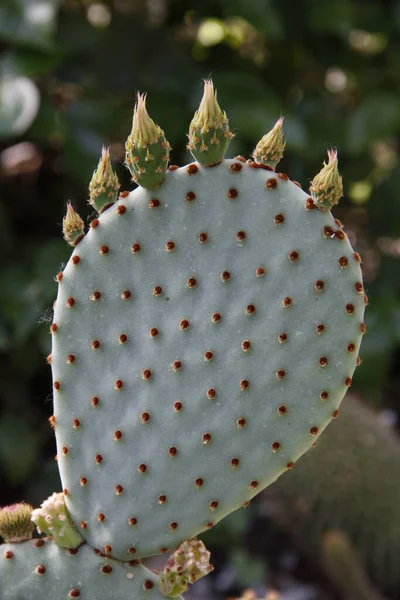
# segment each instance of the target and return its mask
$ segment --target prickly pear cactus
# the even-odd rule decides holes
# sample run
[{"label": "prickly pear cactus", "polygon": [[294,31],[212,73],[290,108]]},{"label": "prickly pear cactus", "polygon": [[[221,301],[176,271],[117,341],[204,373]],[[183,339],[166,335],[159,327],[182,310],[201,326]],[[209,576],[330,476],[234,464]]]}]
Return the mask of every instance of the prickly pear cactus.
[{"label": "prickly pear cactus", "polygon": [[58,546],[48,539],[36,539],[17,544],[3,544],[0,548],[0,596],[2,600],[67,600],[73,598],[80,598],[80,600],[93,600],[101,598],[112,600],[130,599],[135,600],[159,600],[163,598],[159,590],[156,575],[135,561],[123,563],[97,555],[86,543],[77,550],[67,550]]},{"label": "prickly pear cactus", "polygon": [[[127,151],[127,164],[134,178],[144,186],[110,199],[83,238],[81,221],[70,206],[63,232],[75,249],[65,269],[58,276],[59,288],[51,330],[53,341],[51,360],[54,383],[54,418],[59,466],[67,507],[81,534],[91,546],[121,560],[162,553],[213,525],[256,495],[292,466],[313,443],[336,413],[353,375],[363,332],[364,297],[359,255],[354,252],[340,223],[328,211],[342,193],[335,151],[312,184],[313,198],[285,174],[272,171],[283,153],[282,118],[256,148],[254,161],[223,158],[231,136],[225,114],[219,109],[211,82],[206,82],[205,97],[190,129],[189,144],[199,161],[180,168],[173,166],[166,171],[166,149],[170,148],[161,129],[150,119],[140,96]],[[96,172],[91,191],[98,198],[96,185],[109,191],[113,175],[107,165],[102,165],[105,180]]]}]

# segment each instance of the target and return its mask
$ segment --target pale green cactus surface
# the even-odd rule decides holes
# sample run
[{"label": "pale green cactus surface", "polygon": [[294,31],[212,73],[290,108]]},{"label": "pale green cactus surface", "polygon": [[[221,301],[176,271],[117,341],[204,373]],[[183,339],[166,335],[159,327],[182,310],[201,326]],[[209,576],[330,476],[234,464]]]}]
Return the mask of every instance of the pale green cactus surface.
[{"label": "pale green cactus surface", "polygon": [[36,539],[17,544],[3,544],[0,548],[0,599],[5,600],[68,600],[72,598],[83,600],[98,600],[102,598],[109,600],[121,600],[125,598],[133,600],[163,600],[158,587],[157,576],[151,571],[134,561],[130,564],[117,561],[97,555],[92,548],[85,544],[76,550],[67,550],[58,546],[50,539]]},{"label": "pale green cactus surface", "polygon": [[67,506],[83,537],[95,548],[112,547],[111,554],[121,560],[158,554],[200,533],[249,500],[295,463],[332,419],[351,381],[363,332],[364,298],[359,256],[353,251],[345,233],[329,212],[318,211],[309,196],[286,176],[231,158],[210,169],[195,163],[168,171],[160,188],[152,192],[139,187],[99,216],[76,248],[60,278],[52,328],[55,420],[59,467]]},{"label": "pale green cactus surface", "polygon": [[[126,164],[139,188],[117,195],[118,182],[106,149],[90,185],[90,202],[99,212],[85,236],[83,221],[69,203],[63,226],[65,240],[74,248],[70,260],[57,277],[59,287],[51,326],[54,415],[49,419],[55,431],[63,495],[55,494],[32,514],[40,532],[51,534],[57,544],[75,548],[83,539],[88,543],[68,551],[44,539],[1,546],[0,572],[3,600],[62,599],[72,597],[114,599],[177,596],[188,584],[210,572],[209,553],[195,537],[247,502],[286,471],[307,451],[338,412],[338,408],[352,381],[364,328],[365,297],[358,253],[354,252],[340,222],[329,211],[343,193],[336,152],[328,151],[329,161],[312,183],[311,196],[285,174],[273,170],[283,153],[282,117],[256,147],[253,160],[223,158],[231,136],[227,117],[218,104],[211,80],[205,82],[204,96],[189,130],[189,148],[198,162],[167,168],[170,148],[162,130],[147,114],[144,95],[138,95],[131,132],[126,145]],[[135,563],[136,559],[166,552],[181,544],[157,579]]]}]

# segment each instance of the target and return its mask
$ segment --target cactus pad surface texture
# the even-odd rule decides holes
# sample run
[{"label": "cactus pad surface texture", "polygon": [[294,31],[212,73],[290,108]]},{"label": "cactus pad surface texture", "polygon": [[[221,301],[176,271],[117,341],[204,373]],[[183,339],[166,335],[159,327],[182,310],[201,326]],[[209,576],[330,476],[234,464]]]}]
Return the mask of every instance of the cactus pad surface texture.
[{"label": "cactus pad surface texture", "polygon": [[[52,327],[52,364],[58,462],[68,511],[83,537],[93,547],[123,561],[163,553],[208,528],[245,503],[296,463],[336,414],[355,370],[362,335],[365,302],[359,256],[352,248],[340,224],[326,208],[332,188],[336,185],[334,202],[341,193],[338,177],[330,182],[324,206],[317,207],[313,199],[285,174],[274,172],[271,167],[239,158],[223,159],[211,167],[197,161],[181,168],[169,167],[161,184],[152,189],[137,188],[129,194],[124,193],[95,219],[83,239],[79,239],[68,263],[58,277],[59,287]],[[207,128],[207,140],[216,139]],[[330,152],[330,164],[338,159]]]},{"label": "cactus pad surface texture", "polygon": [[141,565],[125,563],[99,556],[86,544],[75,550],[67,550],[58,546],[50,539],[36,539],[17,544],[5,544],[1,545],[0,564],[0,599],[5,600],[68,600],[72,598],[83,600],[97,600],[101,598],[112,600],[130,599],[135,600],[160,600],[164,598],[159,591],[156,574]]}]

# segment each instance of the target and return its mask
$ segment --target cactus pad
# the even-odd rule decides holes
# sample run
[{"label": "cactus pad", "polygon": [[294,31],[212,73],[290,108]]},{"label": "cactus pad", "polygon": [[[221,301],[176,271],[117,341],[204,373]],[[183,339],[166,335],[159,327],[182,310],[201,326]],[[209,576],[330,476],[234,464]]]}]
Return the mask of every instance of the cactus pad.
[{"label": "cactus pad", "polygon": [[240,158],[225,160],[211,169],[195,163],[181,168],[171,167],[158,190],[138,189],[123,197],[93,221],[86,237],[77,245],[64,271],[58,275],[59,289],[52,326],[55,421],[59,466],[68,510],[84,538],[94,547],[124,561],[163,552],[206,529],[249,500],[295,463],[336,415],[355,368],[364,325],[364,295],[358,253],[354,253],[340,223],[328,212],[318,210],[310,197],[288,178]]},{"label": "cactus pad", "polygon": [[99,556],[86,544],[75,550],[68,550],[61,548],[47,539],[37,539],[18,544],[4,544],[0,546],[0,596],[2,600],[69,600],[76,597],[82,600],[93,600],[103,598],[110,600],[120,600],[125,597],[134,600],[160,600],[164,598],[159,591],[157,577],[154,573],[133,561],[129,563],[123,563]]}]

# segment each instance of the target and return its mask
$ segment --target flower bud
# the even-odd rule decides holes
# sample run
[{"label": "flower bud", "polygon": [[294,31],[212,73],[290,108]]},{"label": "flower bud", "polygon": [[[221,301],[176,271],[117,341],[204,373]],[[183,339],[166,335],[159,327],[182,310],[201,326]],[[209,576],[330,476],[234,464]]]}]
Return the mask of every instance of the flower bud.
[{"label": "flower bud", "polygon": [[115,203],[120,185],[117,176],[113,170],[111,164],[110,156],[108,148],[103,148],[101,157],[97,168],[94,172],[89,187],[90,194],[89,201],[99,213],[101,212],[106,208]]},{"label": "flower bud", "polygon": [[25,503],[17,503],[0,509],[0,535],[4,540],[6,542],[18,542],[31,537],[34,529],[34,526],[31,520],[31,516],[33,509],[33,507]]},{"label": "flower bud", "polygon": [[217,101],[217,93],[215,92],[212,80],[205,80],[204,85],[204,92],[200,105],[193,118],[189,130],[189,141],[188,148],[196,160],[201,164],[205,166],[210,166],[222,161],[226,150],[233,136],[229,129],[229,122],[225,112],[222,111]]},{"label": "flower bud", "polygon": [[53,537],[58,546],[74,549],[82,544],[84,540],[78,531],[74,526],[71,520],[65,501],[63,493],[55,493],[44,501],[39,509],[35,509],[32,513],[32,520],[36,525],[39,533],[44,533],[48,536]]},{"label": "flower bud", "polygon": [[151,189],[161,184],[164,179],[169,160],[170,146],[162,130],[150,117],[146,108],[146,94],[138,94],[133,117],[132,131],[126,142],[125,148],[126,150],[125,163],[131,173],[133,180],[141,186],[147,189]]},{"label": "flower bud", "polygon": [[253,153],[253,157],[256,162],[273,168],[274,169],[283,156],[285,145],[286,143],[283,138],[282,128],[283,122],[283,116],[276,123],[272,130],[265,134],[258,143]]},{"label": "flower bud", "polygon": [[209,563],[210,553],[206,548],[202,542],[195,538],[181,544],[179,548],[171,555],[159,576],[159,586],[161,593],[165,596],[173,598],[178,596],[188,589],[188,584],[192,583],[208,574],[213,570],[213,566]]},{"label": "flower bud", "polygon": [[71,202],[67,202],[67,211],[66,215],[63,219],[63,233],[65,241],[72,246],[76,246],[83,237],[84,235],[84,223],[79,215],[73,208]]},{"label": "flower bud", "polygon": [[337,151],[332,149],[328,151],[328,163],[323,162],[323,167],[319,173],[314,178],[311,183],[310,192],[316,206],[323,211],[329,211],[333,205],[336,205],[343,194],[342,178],[339,174],[338,169]]}]

